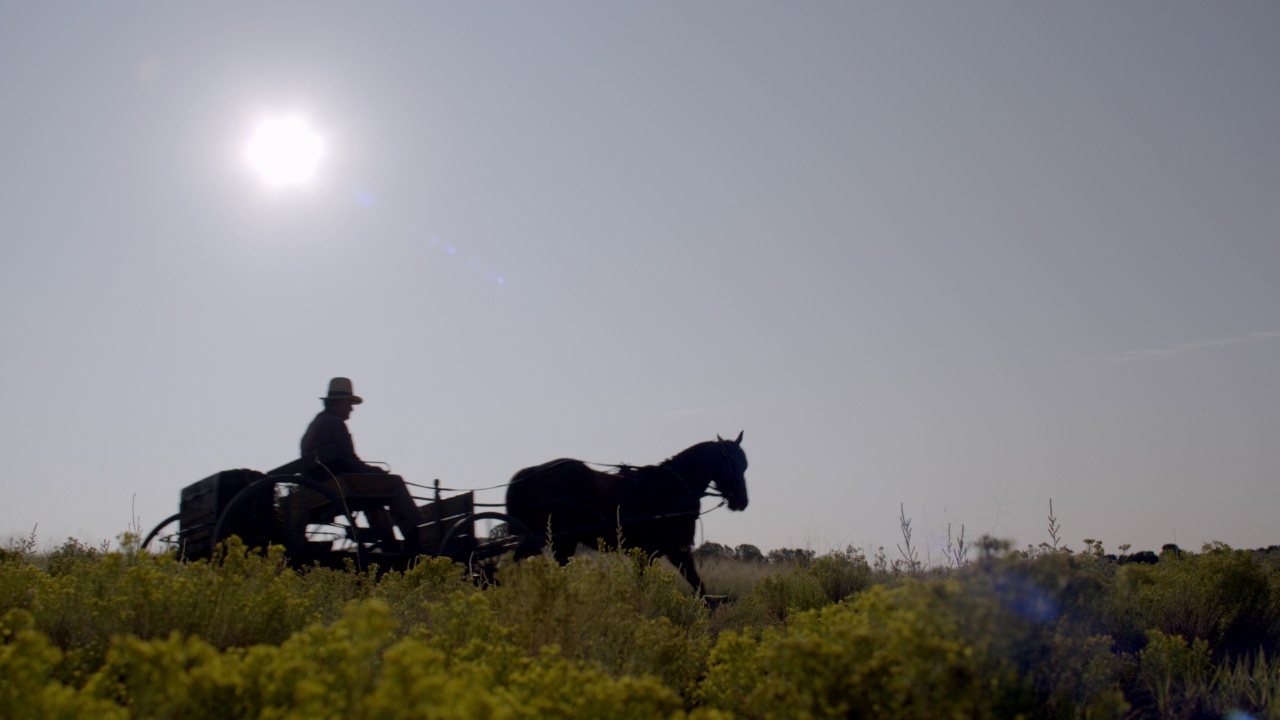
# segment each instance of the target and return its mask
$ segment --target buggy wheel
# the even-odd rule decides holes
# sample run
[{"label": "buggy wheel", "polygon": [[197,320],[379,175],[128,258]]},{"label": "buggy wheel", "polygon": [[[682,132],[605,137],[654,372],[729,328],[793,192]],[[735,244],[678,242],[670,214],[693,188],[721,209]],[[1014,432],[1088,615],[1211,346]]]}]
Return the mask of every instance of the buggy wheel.
[{"label": "buggy wheel", "polygon": [[[441,555],[469,566],[473,574],[487,579],[491,578],[499,559],[507,553],[514,552],[517,560],[537,553],[539,549],[538,540],[522,522],[506,514],[497,512],[483,512],[469,515],[458,520],[445,534],[440,545]],[[494,521],[503,524],[500,534],[483,539],[476,537],[476,522],[482,520]]]},{"label": "buggy wheel", "polygon": [[165,547],[161,554],[177,551],[177,557],[182,558],[182,549],[179,532],[180,513],[176,513],[158,524],[145,537],[138,549],[150,552],[150,547],[153,540],[159,540],[159,543]]},{"label": "buggy wheel", "polygon": [[[267,476],[255,482],[236,494],[223,510],[215,525],[212,541],[214,545],[237,533],[233,526],[239,526],[253,538],[243,538],[252,548],[274,543],[283,545],[290,562],[296,566],[318,561],[324,564],[339,564],[341,556],[354,554],[357,566],[363,570],[365,560],[361,545],[356,538],[356,521],[345,511],[341,496],[318,482],[298,476]],[[258,527],[246,527],[246,520],[258,522]]]}]

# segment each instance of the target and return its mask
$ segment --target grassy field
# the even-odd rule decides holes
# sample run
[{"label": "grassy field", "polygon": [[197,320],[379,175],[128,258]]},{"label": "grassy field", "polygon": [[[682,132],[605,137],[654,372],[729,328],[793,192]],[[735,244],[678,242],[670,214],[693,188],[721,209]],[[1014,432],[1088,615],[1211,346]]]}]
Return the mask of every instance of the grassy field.
[{"label": "grassy field", "polygon": [[801,551],[763,553],[704,546],[698,560],[710,592],[728,597],[712,611],[669,568],[635,553],[608,552],[581,557],[563,568],[541,557],[502,568],[494,584],[476,587],[460,566],[427,557],[406,574],[289,569],[278,552],[252,553],[233,543],[218,561],[181,564],[168,557],[87,547],[72,541],[49,553],[34,553],[30,542],[14,544],[0,556],[0,718],[492,718],[1115,717],[1280,717],[1280,578],[1270,557],[1213,544],[1196,553],[1166,553],[1153,564],[1123,563],[1092,542],[1080,553],[1045,546],[1016,551],[986,538],[941,568],[848,550],[816,557]]}]

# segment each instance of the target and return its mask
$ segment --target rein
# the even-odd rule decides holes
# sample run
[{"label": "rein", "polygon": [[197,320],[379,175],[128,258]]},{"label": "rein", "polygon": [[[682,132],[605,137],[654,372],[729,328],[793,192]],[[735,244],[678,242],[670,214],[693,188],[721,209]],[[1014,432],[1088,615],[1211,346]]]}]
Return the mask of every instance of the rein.
[{"label": "rein", "polygon": [[[639,470],[647,468],[664,470],[679,480],[686,496],[697,498],[705,497],[716,497],[721,498],[719,503],[707,510],[696,513],[699,517],[725,506],[729,500],[711,481],[701,493],[695,493],[687,480],[669,465],[671,458],[656,465],[648,466],[636,466],[625,464],[612,464],[581,460],[567,459],[563,462],[580,462],[586,465],[615,470]],[[508,488],[518,481],[513,480],[508,482],[492,486],[475,488],[455,488],[437,485],[429,486],[405,481],[406,485],[429,490],[449,492],[476,492]],[[658,516],[652,519],[657,519],[687,515],[687,513]],[[536,475],[520,479],[521,481],[531,479]]]},{"label": "rein", "polygon": [[[423,489],[451,492],[475,492],[501,489],[509,487],[516,483],[516,479],[505,483],[486,487],[464,488],[459,488],[443,486],[431,486],[405,481],[406,485]],[[563,462],[581,462],[586,465],[617,470],[640,469],[644,467],[661,468],[668,470],[679,479],[688,491],[688,484],[680,475],[661,463],[653,466],[636,466],[625,464],[612,464],[581,460],[567,459]],[[524,481],[537,476],[530,476],[519,481]]]}]

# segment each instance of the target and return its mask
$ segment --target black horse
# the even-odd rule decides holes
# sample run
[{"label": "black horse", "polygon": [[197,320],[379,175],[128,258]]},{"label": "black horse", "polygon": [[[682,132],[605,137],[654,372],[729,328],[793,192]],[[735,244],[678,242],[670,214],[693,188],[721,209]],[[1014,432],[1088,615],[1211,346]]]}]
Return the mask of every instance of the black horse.
[{"label": "black horse", "polygon": [[[736,439],[701,442],[654,466],[617,468],[614,472],[595,471],[579,460],[560,459],[516,472],[506,492],[507,512],[535,533],[546,532],[551,539],[553,555],[564,564],[581,543],[593,548],[601,541],[613,546],[620,536],[623,545],[668,558],[700,594],[705,590],[693,564],[692,551],[701,499],[713,484],[734,512],[747,508],[748,501],[745,478],[747,459],[741,447],[742,433]],[[523,550],[523,557],[536,553],[536,546]]]}]

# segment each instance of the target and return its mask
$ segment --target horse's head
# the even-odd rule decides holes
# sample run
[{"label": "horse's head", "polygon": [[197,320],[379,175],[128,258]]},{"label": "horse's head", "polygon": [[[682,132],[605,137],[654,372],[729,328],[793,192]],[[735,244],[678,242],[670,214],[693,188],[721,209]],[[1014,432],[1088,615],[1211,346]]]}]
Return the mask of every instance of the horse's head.
[{"label": "horse's head", "polygon": [[742,511],[748,506],[748,498],[745,475],[748,464],[745,453],[741,447],[743,433],[741,432],[735,440],[724,440],[717,435],[716,445],[723,459],[719,470],[712,481],[720,493],[726,500],[730,511]]}]

